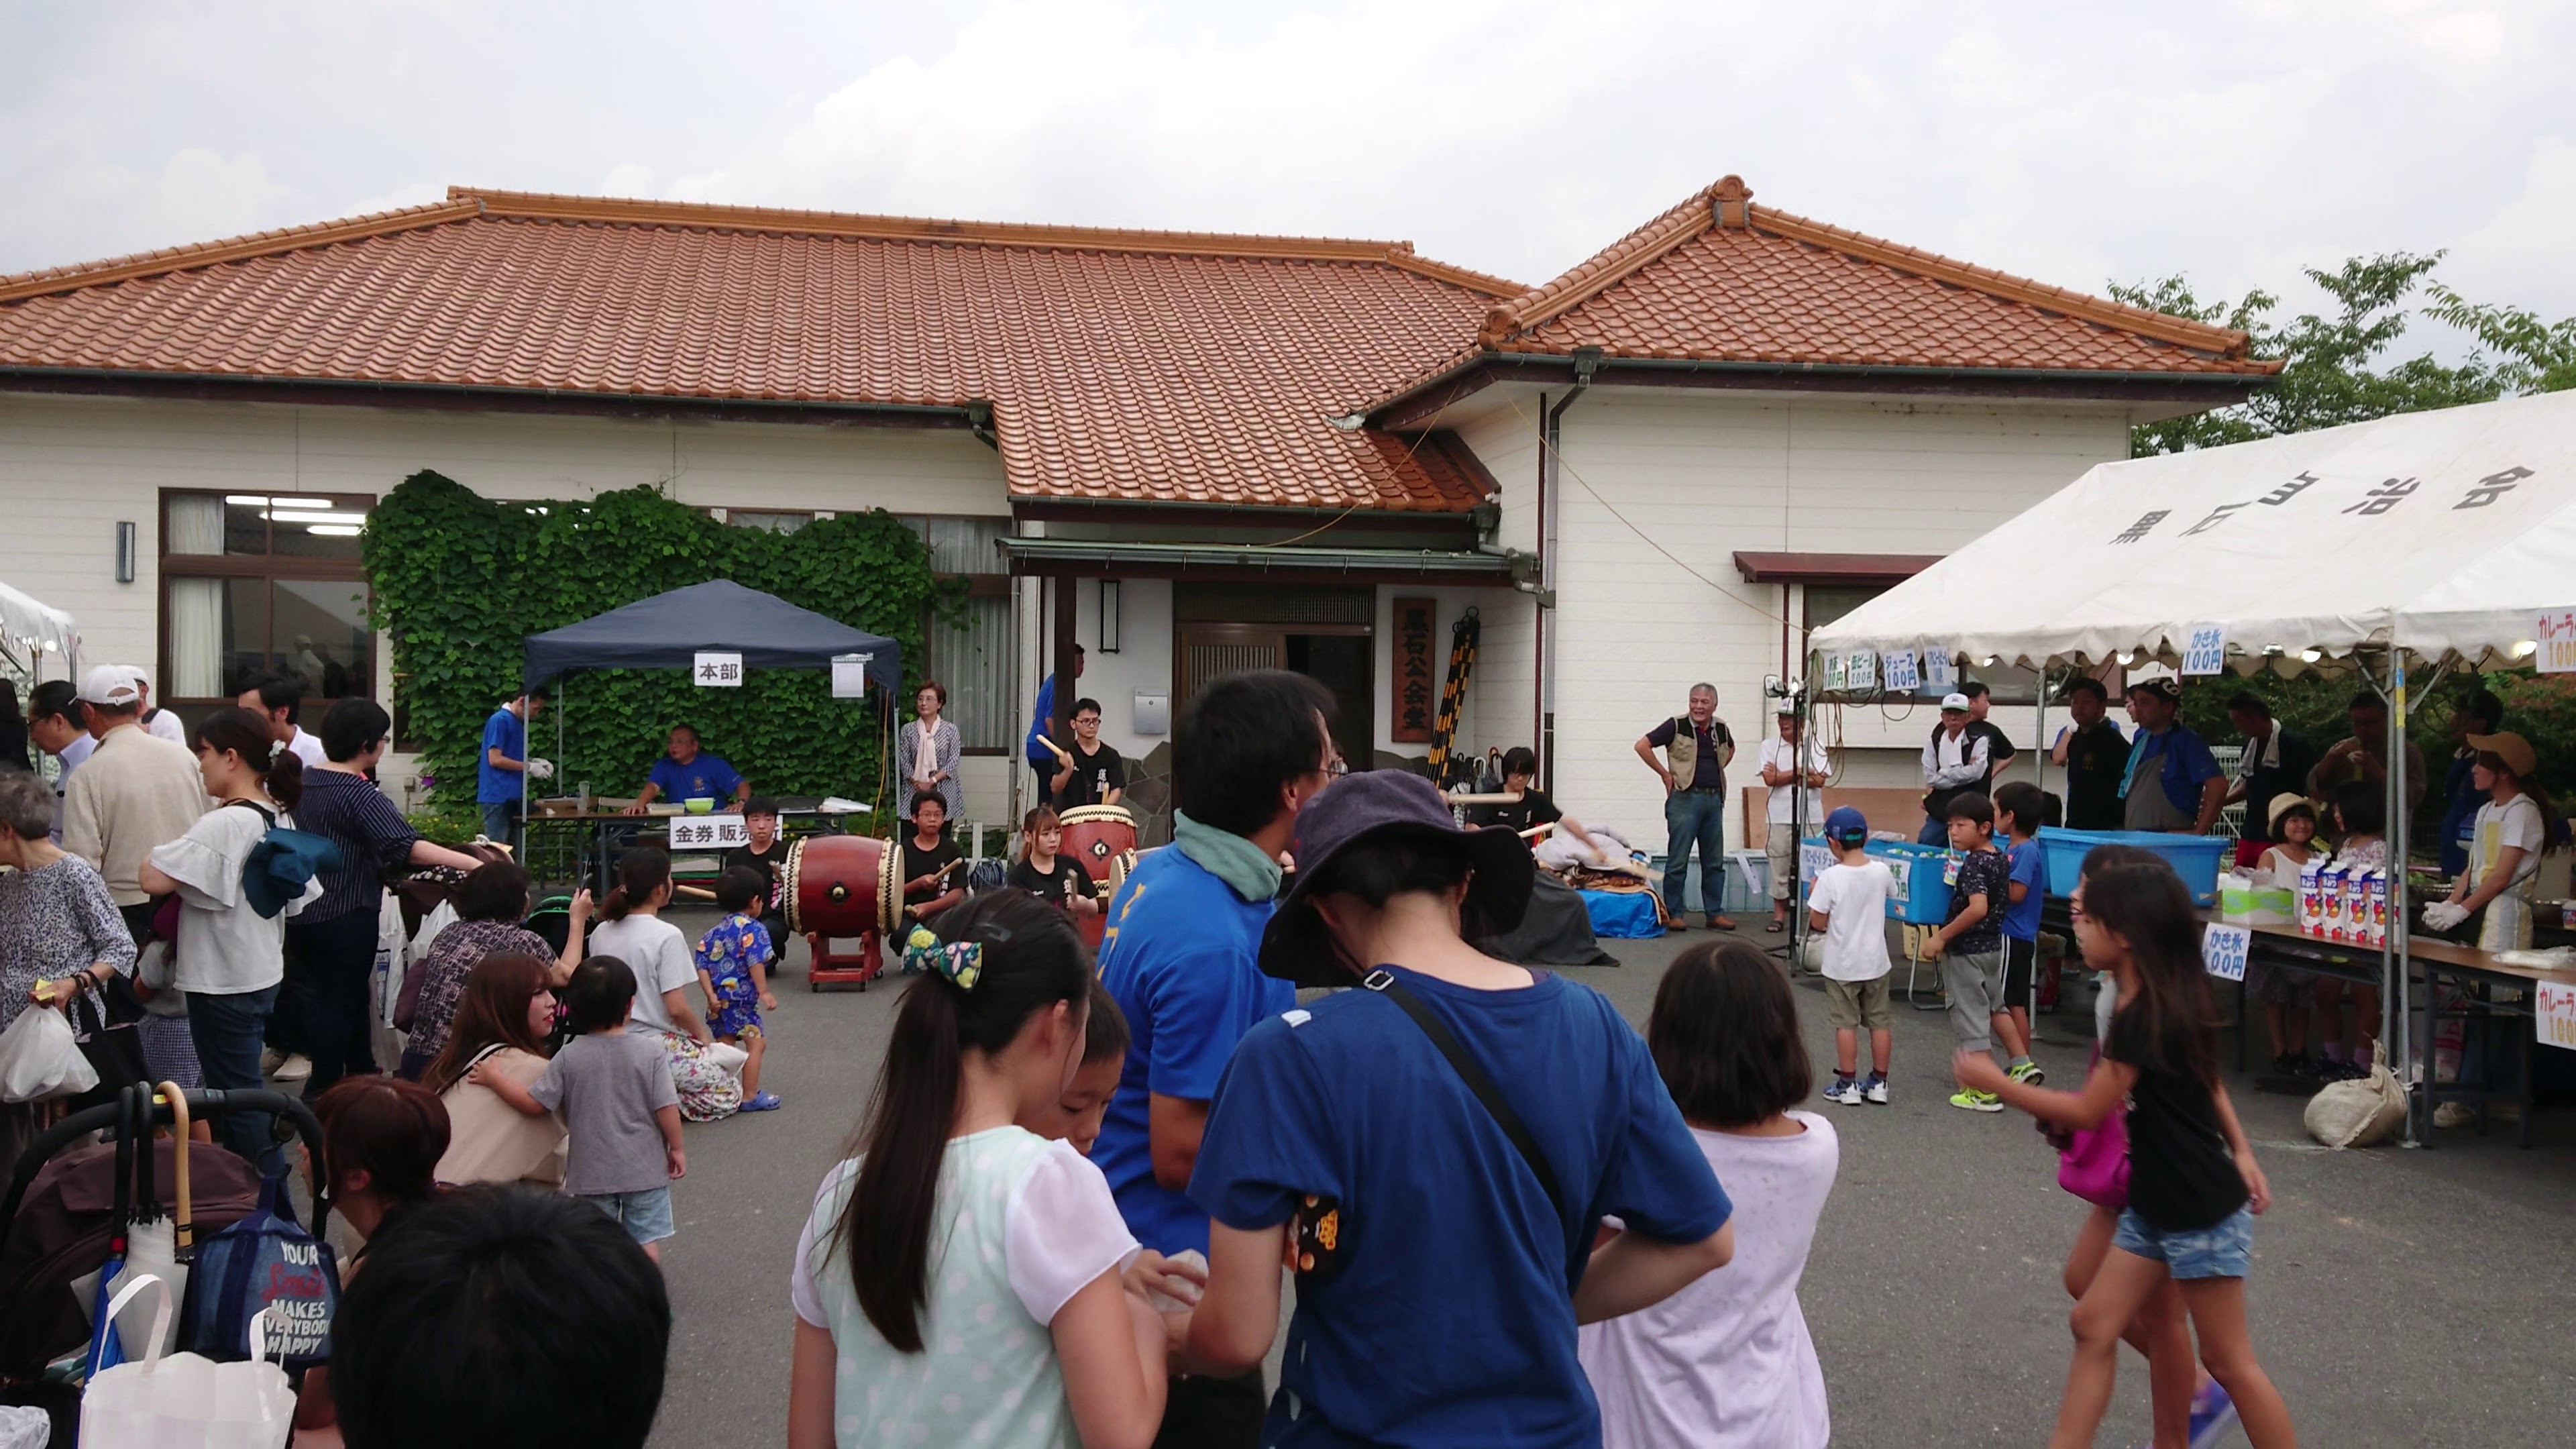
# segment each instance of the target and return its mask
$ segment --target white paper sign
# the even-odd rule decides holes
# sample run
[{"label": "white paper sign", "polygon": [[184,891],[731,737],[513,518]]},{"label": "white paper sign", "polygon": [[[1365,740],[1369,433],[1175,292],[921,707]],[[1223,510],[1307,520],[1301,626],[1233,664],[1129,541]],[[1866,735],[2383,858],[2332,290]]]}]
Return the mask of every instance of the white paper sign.
[{"label": "white paper sign", "polygon": [[699,687],[740,687],[743,679],[742,655],[737,652],[702,652],[696,652],[692,678]]},{"label": "white paper sign", "polygon": [[737,813],[724,813],[697,817],[688,816],[672,817],[668,827],[668,843],[671,850],[747,847],[747,828],[743,816]]},{"label": "white paper sign", "polygon": [[1923,661],[1923,687],[1945,694],[1957,687],[1953,656],[1946,650],[1932,650],[1925,653]]},{"label": "white paper sign", "polygon": [[867,666],[873,659],[873,654],[862,653],[834,656],[831,663],[832,697],[837,698],[859,698],[865,696],[867,681]]},{"label": "white paper sign", "polygon": [[1837,653],[1825,656],[1826,687],[1833,691],[1843,691],[1847,686],[1847,661],[1844,655]]},{"label": "white paper sign", "polygon": [[1862,651],[1849,656],[1847,667],[1847,689],[1853,692],[1871,692],[1877,688],[1877,657],[1874,652]]},{"label": "white paper sign", "polygon": [[2534,1007],[2535,1034],[2538,1043],[2576,1051],[2576,987],[2542,981],[2535,986]]},{"label": "white paper sign", "polygon": [[1829,847],[1820,843],[1801,841],[1799,853],[1799,867],[1803,885],[1811,888],[1825,870],[1833,866],[1834,858]]},{"label": "white paper sign", "polygon": [[2179,672],[2184,675],[2217,675],[2224,671],[2224,631],[2222,626],[2197,626],[2190,635]]},{"label": "white paper sign", "polygon": [[2539,616],[2534,635],[2537,647],[2534,663],[2538,673],[2576,673],[2576,611],[2562,611]]},{"label": "white paper sign", "polygon": [[1911,649],[1881,655],[1883,686],[1888,691],[1911,693],[1921,686],[1914,653]]},{"label": "white paper sign", "polygon": [[2247,927],[2214,922],[2205,925],[2203,946],[2205,966],[2208,974],[2222,979],[2241,982],[2244,978],[2249,954],[2252,933]]}]

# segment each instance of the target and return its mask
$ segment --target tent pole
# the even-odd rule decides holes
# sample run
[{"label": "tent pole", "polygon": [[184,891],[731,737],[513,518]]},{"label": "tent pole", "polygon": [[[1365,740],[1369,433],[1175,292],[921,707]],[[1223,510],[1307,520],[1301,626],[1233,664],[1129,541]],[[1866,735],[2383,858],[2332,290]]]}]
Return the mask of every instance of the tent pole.
[{"label": "tent pole", "polygon": [[[2406,655],[2392,640],[2387,656],[2388,682],[2382,691],[2388,723],[2384,747],[2384,804],[2389,852],[2389,919],[2382,939],[2380,1040],[2401,1083],[2408,1081],[2409,1070],[2430,1053],[2432,994],[2429,981],[2422,1041],[2415,1040],[2409,1031],[2411,974],[2407,927],[2412,918],[2407,895],[2407,867],[2411,829],[2406,766]],[[2421,1093],[2410,1093],[2405,1145],[2420,1146],[2428,1139],[2429,1125]]]}]

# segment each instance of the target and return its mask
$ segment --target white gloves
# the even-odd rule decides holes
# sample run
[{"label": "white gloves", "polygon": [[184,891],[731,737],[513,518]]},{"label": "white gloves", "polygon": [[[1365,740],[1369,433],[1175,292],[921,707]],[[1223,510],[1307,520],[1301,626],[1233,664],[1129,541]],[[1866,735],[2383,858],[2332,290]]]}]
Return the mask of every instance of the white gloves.
[{"label": "white gloves", "polygon": [[541,757],[531,757],[526,761],[525,772],[531,780],[549,780],[555,777],[555,767],[552,762]]},{"label": "white gloves", "polygon": [[2422,920],[2427,927],[2436,931],[2446,931],[2457,927],[2469,917],[2470,912],[2463,906],[2444,901],[2428,903],[2422,911]]}]

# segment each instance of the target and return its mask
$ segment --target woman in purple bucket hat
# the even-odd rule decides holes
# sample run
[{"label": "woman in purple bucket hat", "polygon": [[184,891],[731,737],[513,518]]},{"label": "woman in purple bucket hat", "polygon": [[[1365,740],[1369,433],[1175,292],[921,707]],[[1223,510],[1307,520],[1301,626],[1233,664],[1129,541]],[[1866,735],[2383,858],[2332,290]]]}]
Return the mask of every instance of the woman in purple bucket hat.
[{"label": "woman in purple bucket hat", "polygon": [[[1508,829],[1460,830],[1427,780],[1392,770],[1349,776],[1322,792],[1297,817],[1297,879],[1264,934],[1260,970],[1306,987],[1353,986],[1261,1023],[1240,1042],[1217,1089],[1189,1195],[1213,1217],[1208,1287],[1190,1322],[1189,1370],[1235,1374],[1262,1362],[1278,1325],[1280,1261],[1298,1274],[1295,1312],[1263,1443],[1289,1446],[1382,1443],[1556,1446],[1599,1443],[1598,1409],[1576,1356],[1576,1325],[1655,1303],[1730,1257],[1729,1206],[1638,1036],[1601,995],[1562,977],[1490,958],[1475,943],[1518,923],[1533,881],[1529,851]],[[1614,1215],[1625,1229],[1595,1249],[1603,1219]]]}]

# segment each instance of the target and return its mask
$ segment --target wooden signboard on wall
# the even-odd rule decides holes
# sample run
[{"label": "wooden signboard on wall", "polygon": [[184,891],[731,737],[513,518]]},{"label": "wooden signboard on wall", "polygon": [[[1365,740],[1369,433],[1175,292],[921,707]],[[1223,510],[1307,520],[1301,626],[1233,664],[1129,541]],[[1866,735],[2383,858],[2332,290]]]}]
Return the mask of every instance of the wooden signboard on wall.
[{"label": "wooden signboard on wall", "polygon": [[1398,598],[1393,601],[1394,630],[1391,686],[1389,693],[1391,715],[1390,738],[1395,743],[1428,743],[1432,738],[1441,685],[1436,653],[1437,600],[1426,598]]}]

